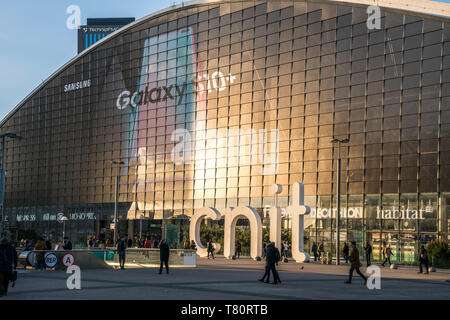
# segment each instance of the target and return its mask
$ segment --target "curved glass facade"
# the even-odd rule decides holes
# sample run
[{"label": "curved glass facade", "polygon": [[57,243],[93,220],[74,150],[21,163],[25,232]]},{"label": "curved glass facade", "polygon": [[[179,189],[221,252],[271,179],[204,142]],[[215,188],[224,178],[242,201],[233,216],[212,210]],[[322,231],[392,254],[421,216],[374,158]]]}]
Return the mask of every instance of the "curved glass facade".
[{"label": "curved glass facade", "polygon": [[[351,139],[348,144],[341,144],[342,173],[341,198],[341,241],[355,239],[361,245],[368,239],[374,244],[374,258],[380,258],[380,245],[388,242],[398,254],[397,261],[412,261],[418,243],[437,238],[447,239],[450,214],[450,19],[381,8],[381,29],[368,29],[366,6],[296,1],[270,2],[207,3],[185,6],[140,20],[131,27],[110,36],[83,53],[30,97],[2,123],[2,131],[18,131],[25,139],[7,141],[5,205],[4,213],[9,227],[47,232],[57,240],[63,227],[57,216],[69,216],[68,231],[75,243],[85,243],[86,236],[93,234],[102,239],[109,237],[115,198],[115,175],[120,174],[119,208],[122,233],[136,233],[139,223],[131,220],[143,216],[145,230],[155,229],[163,217],[186,218],[197,208],[251,205],[265,217],[266,207],[274,204],[270,186],[276,182],[284,187],[277,204],[287,208],[293,182],[305,183],[305,201],[313,210],[305,222],[308,249],[315,242],[324,242],[326,251],[332,250],[335,240],[337,146],[330,142],[334,137]],[[118,169],[111,164],[111,160],[122,160],[126,164]],[[290,222],[287,217],[284,226],[289,229]]]}]

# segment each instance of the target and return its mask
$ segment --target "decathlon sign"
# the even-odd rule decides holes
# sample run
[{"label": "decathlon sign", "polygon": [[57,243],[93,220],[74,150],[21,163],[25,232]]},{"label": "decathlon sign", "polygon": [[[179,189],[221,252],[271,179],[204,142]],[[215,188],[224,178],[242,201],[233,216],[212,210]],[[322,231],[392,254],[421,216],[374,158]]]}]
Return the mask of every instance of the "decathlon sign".
[{"label": "decathlon sign", "polygon": [[[207,207],[196,210],[190,222],[190,239],[196,243],[197,249],[197,254],[202,257],[207,257],[207,248],[201,243],[200,236],[200,226],[204,218],[210,218],[214,220],[220,220],[224,217],[224,256],[227,258],[233,258],[235,251],[235,236],[236,224],[239,219],[245,216],[249,221],[251,234],[250,247],[250,256],[254,259],[262,256],[262,223],[259,213],[253,208],[249,206],[241,206],[236,208],[227,208],[219,210]],[[298,262],[305,262],[309,261],[309,254],[304,251],[304,216],[310,213],[310,207],[304,205],[304,185],[298,182],[293,184],[292,204],[285,209],[292,218],[292,256]],[[269,211],[270,219],[270,239],[277,247],[281,247],[281,225],[282,209],[279,207],[271,207]],[[279,193],[275,190],[270,190],[274,193]]]}]

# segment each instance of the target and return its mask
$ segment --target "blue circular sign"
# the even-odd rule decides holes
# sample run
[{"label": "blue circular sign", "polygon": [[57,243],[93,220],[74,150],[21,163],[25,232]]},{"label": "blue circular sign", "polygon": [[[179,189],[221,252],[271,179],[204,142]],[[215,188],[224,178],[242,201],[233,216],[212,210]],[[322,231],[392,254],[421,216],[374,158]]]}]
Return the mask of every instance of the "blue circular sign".
[{"label": "blue circular sign", "polygon": [[45,264],[48,268],[52,268],[55,267],[58,261],[56,254],[49,252],[50,253],[46,253],[45,256],[44,262]]}]

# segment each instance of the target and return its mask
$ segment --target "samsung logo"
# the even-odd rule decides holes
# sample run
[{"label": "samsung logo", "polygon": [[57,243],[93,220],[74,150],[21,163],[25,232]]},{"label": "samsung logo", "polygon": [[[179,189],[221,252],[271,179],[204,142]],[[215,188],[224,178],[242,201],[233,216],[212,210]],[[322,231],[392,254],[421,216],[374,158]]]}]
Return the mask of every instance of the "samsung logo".
[{"label": "samsung logo", "polygon": [[87,80],[85,80],[72,83],[64,85],[64,92],[67,92],[77,90],[88,87],[90,87],[91,83],[91,80],[89,79]]}]

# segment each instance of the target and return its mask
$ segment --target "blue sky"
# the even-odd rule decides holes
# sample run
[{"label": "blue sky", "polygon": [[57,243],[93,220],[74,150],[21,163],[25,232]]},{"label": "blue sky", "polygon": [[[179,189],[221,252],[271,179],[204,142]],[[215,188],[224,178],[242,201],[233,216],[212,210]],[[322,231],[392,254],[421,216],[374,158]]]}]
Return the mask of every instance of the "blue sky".
[{"label": "blue sky", "polygon": [[[81,24],[86,24],[86,18],[105,17],[131,17],[140,18],[150,13],[169,7],[175,1],[171,0],[133,0],[129,1],[118,0],[1,0],[0,23],[0,65],[1,74],[0,81],[0,120],[38,85],[61,66],[77,54],[77,31],[68,29],[65,22],[69,16],[65,10],[71,5],[78,5],[81,10]],[[450,0],[441,0],[440,2],[450,3]]]},{"label": "blue sky", "polygon": [[174,0],[133,0],[129,1],[117,0],[0,0],[0,51],[0,120],[20,102],[20,101],[45,79],[77,54],[77,31],[68,29],[65,25],[69,15],[66,11],[70,5],[78,5],[81,10],[81,24],[86,24],[86,18],[117,17],[133,17],[137,19],[159,10],[169,7]]}]

